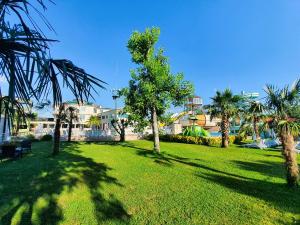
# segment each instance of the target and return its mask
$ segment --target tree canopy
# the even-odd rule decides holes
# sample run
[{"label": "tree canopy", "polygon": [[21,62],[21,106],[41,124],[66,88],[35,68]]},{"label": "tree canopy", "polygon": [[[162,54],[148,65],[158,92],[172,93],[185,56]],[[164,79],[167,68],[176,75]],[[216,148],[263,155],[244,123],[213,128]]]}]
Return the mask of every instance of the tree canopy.
[{"label": "tree canopy", "polygon": [[125,96],[125,110],[129,115],[129,119],[135,122],[134,124],[137,129],[141,130],[151,122],[154,134],[158,132],[157,121],[166,111],[171,105],[178,106],[183,104],[187,97],[189,97],[193,92],[193,84],[184,80],[183,73],[173,74],[171,73],[168,59],[164,54],[163,48],[156,49],[155,46],[158,40],[160,33],[160,29],[155,27],[142,32],[135,31],[130,38],[127,46],[132,58],[132,61],[137,64],[137,68],[132,70],[131,71],[131,79],[129,82],[129,87],[122,90],[121,94]]}]

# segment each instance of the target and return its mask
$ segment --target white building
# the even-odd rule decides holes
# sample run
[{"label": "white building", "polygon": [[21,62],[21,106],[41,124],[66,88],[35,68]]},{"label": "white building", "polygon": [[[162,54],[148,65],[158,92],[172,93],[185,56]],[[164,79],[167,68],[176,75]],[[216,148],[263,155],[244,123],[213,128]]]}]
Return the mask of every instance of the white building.
[{"label": "white building", "polygon": [[[101,106],[91,103],[87,102],[80,104],[75,100],[71,101],[65,102],[66,108],[71,107],[73,107],[77,109],[78,111],[78,121],[74,121],[75,123],[83,125],[87,124],[87,123],[91,116],[99,116],[102,112],[104,109],[103,110]],[[54,112],[54,116],[58,114],[58,107],[56,107]]]}]

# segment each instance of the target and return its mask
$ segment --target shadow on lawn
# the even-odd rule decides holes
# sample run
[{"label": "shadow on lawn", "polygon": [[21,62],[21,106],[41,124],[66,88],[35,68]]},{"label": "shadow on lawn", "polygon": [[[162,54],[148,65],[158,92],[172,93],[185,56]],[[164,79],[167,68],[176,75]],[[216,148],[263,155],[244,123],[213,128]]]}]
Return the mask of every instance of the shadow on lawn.
[{"label": "shadow on lawn", "polygon": [[[203,160],[199,159],[192,159],[184,157],[181,157],[163,152],[162,154],[155,154],[152,150],[144,149],[130,145],[125,146],[127,147],[134,148],[138,156],[146,157],[161,165],[176,166],[176,163],[201,169],[194,174],[198,177],[202,178],[223,186],[239,193],[261,199],[273,205],[279,209],[296,214],[300,214],[300,209],[299,205],[300,199],[300,189],[289,189],[286,185],[253,178],[243,175],[232,173],[228,171],[220,170],[203,164]],[[237,165],[244,170],[259,172],[267,176],[284,178],[284,168],[282,163],[263,161],[255,162],[233,161]]]},{"label": "shadow on lawn", "polygon": [[[300,209],[299,205],[300,199],[300,193],[299,189],[289,189],[286,185],[255,179],[243,179],[237,178],[233,176],[225,176],[221,174],[204,173],[200,174],[200,173],[196,175],[201,178],[205,179],[232,190],[233,191],[245,195],[257,198],[262,200],[278,209],[278,210],[300,215]],[[299,223],[295,217],[293,223]],[[283,223],[287,223],[287,221],[277,221]]]},{"label": "shadow on lawn", "polygon": [[[8,162],[0,164],[0,189],[1,193],[0,204],[0,224],[10,224],[14,221],[18,224],[49,224],[54,225],[59,223],[64,219],[62,209],[58,202],[58,196],[64,191],[70,191],[78,185],[84,184],[88,188],[95,211],[98,222],[104,222],[110,220],[118,221],[119,224],[129,222],[129,215],[123,207],[122,203],[113,196],[104,197],[101,191],[104,183],[121,186],[117,179],[108,175],[109,167],[102,163],[96,163],[91,158],[87,158],[80,155],[79,143],[64,144],[62,152],[56,157],[48,157],[49,153],[47,143],[43,143],[34,146],[32,155],[15,162]],[[47,150],[41,150],[42,147]]]},{"label": "shadow on lawn", "polygon": [[272,177],[285,178],[285,174],[284,172],[285,170],[283,162],[281,163],[282,162],[263,161],[257,161],[253,162],[245,161],[241,161],[233,160],[235,161],[230,161],[232,162],[240,168],[244,170],[253,171],[260,173],[267,176]]}]

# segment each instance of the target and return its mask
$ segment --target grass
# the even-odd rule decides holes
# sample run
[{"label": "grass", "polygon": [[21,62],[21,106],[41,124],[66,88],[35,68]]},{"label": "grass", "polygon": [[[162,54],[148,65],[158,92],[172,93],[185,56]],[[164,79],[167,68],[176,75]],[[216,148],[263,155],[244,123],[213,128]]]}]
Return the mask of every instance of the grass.
[{"label": "grass", "polygon": [[0,224],[52,224],[68,224],[72,225],[81,224],[183,224],[289,224],[300,223],[300,189],[288,189],[285,185],[283,162],[280,152],[272,150],[264,150],[244,149],[234,146],[226,150],[210,147],[173,143],[162,143],[163,154],[159,156],[152,153],[152,143],[147,141],[138,141],[122,144],[78,143],[64,144],[62,152],[56,157],[49,156],[51,144],[44,142],[34,144],[32,153],[19,160],[0,162]]}]

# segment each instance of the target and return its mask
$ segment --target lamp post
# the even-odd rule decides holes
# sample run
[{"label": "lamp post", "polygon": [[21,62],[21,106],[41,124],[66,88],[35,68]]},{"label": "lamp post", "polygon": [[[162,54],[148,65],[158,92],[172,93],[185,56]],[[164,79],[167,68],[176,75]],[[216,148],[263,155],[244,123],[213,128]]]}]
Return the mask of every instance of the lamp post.
[{"label": "lamp post", "polygon": [[115,103],[115,120],[117,120],[117,100],[119,97],[119,92],[118,94],[119,90],[117,89],[113,89],[112,92],[112,97]]}]

